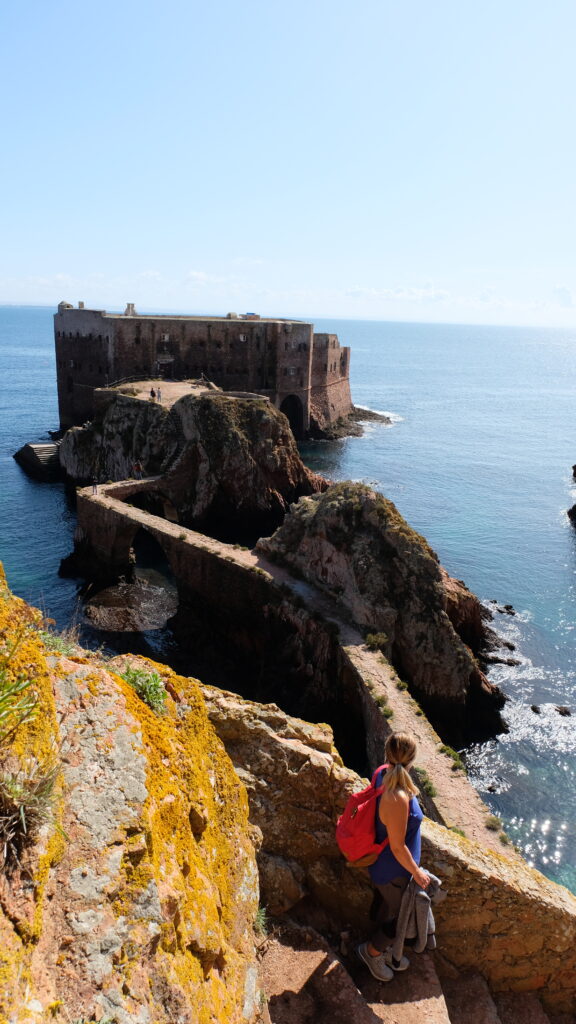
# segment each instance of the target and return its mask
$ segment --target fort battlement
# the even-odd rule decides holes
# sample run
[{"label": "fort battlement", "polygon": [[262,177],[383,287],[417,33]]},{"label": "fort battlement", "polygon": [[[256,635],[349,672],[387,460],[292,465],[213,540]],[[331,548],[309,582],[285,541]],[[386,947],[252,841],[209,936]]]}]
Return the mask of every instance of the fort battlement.
[{"label": "fort battlement", "polygon": [[83,302],[76,308],[62,301],[54,318],[60,425],[65,428],[85,422],[94,412],[94,390],[128,378],[196,379],[205,376],[227,391],[259,393],[287,415],[297,439],[320,432],[353,410],[349,384],[350,349],[340,346],[337,336],[332,334],[315,334],[313,324],[301,321],[260,316],[256,314],[213,316],[138,314],[130,303],[123,314],[85,309]]}]

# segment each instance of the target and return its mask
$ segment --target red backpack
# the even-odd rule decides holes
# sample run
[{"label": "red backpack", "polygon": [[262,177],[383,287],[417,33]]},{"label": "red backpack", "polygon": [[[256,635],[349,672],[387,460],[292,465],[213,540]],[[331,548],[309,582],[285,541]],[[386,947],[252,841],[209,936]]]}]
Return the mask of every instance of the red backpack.
[{"label": "red backpack", "polygon": [[388,837],[381,843],[376,843],[376,801],[383,791],[383,786],[376,788],[375,781],[380,772],[388,768],[386,763],[375,770],[370,785],[361,791],[350,796],[344,810],[337,823],[336,830],[336,841],[342,853],[352,867],[364,867],[373,864],[389,842]]}]

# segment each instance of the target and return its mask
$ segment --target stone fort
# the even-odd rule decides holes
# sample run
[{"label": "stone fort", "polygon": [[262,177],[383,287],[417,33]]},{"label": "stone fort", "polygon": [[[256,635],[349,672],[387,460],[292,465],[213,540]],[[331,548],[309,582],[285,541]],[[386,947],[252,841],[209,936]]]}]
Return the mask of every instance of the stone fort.
[{"label": "stone fort", "polygon": [[250,314],[219,316],[162,315],[139,315],[130,303],[123,314],[86,309],[81,301],[77,308],[66,302],[60,302],[54,321],[60,425],[63,429],[89,421],[94,411],[94,390],[134,379],[197,379],[204,376],[227,392],[254,392],[267,398],[288,417],[296,438],[321,436],[328,427],[353,412],[349,382],[350,349],[340,345],[336,334],[314,333],[313,323]]}]

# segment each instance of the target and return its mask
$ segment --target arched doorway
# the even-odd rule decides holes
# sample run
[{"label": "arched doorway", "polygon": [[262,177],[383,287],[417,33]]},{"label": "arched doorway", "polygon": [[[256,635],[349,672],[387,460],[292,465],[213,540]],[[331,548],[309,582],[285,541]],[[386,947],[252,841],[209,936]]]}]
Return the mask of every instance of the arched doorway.
[{"label": "arched doorway", "polygon": [[280,411],[285,414],[289,421],[291,428],[296,440],[302,440],[304,437],[304,413],[301,400],[293,394],[286,397],[282,402],[280,407]]}]

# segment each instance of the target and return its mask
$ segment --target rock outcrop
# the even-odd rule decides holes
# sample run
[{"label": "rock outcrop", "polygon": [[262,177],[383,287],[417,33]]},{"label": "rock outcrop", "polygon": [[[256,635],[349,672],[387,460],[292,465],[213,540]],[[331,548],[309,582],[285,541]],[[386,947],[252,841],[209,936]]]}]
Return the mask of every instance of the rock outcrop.
[{"label": "rock outcrop", "polygon": [[317,922],[319,910],[333,922],[364,925],[372,893],[364,876],[348,869],[335,844],[334,827],[349,795],[360,787],[358,775],[345,767],[333,743],[332,731],[328,725],[314,725],[285,714],[276,705],[252,702],[213,687],[203,686],[202,690],[210,719],[248,792],[251,824],[261,831],[262,841],[258,856],[263,904],[275,915],[290,911]]},{"label": "rock outcrop", "polygon": [[[331,593],[366,634],[374,634],[382,650],[436,720],[456,725],[459,714],[461,727],[472,724],[497,730],[504,728],[499,711],[505,701],[501,692],[484,677],[468,644],[473,633],[476,637],[483,627],[479,604],[467,590],[464,601],[461,586],[442,573],[437,557],[423,537],[413,531],[390,501],[361,484],[345,483],[332,485],[325,493],[299,500],[272,537],[259,540],[258,549]],[[457,628],[463,629],[464,640],[458,635]]]},{"label": "rock outcrop", "polygon": [[[19,859],[3,865],[0,875],[0,1021],[18,1024],[104,1019],[118,1024],[246,1024],[260,1020],[262,1007],[252,926],[258,905],[258,877],[248,821],[246,794],[208,720],[198,685],[160,668],[170,692],[164,715],[154,714],[122,679],[82,653],[72,659],[46,653],[33,613],[4,589],[0,598],[1,688],[16,678],[30,678],[37,702],[36,718],[20,726],[1,749],[0,779],[4,795],[7,773],[19,773],[20,785],[50,764],[57,767],[59,778],[43,828],[23,842]],[[6,802],[4,798],[0,826],[5,829]]]},{"label": "rock outcrop", "polygon": [[300,497],[325,489],[327,482],[304,467],[286,417],[264,399],[233,398],[215,392],[184,395],[169,408],[122,394],[112,399],[88,426],[68,430],[60,447],[61,466],[74,481],[116,481],[133,477],[137,463],[144,477],[160,476],[148,494],[140,496],[143,508],[182,523],[228,539],[253,538],[272,531],[281,522],[289,504]]}]

